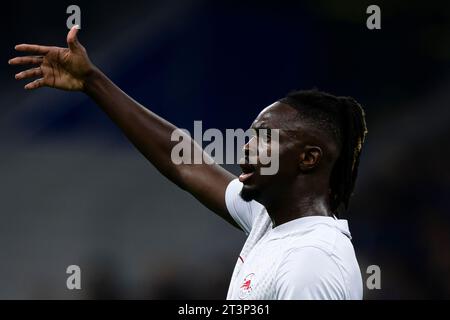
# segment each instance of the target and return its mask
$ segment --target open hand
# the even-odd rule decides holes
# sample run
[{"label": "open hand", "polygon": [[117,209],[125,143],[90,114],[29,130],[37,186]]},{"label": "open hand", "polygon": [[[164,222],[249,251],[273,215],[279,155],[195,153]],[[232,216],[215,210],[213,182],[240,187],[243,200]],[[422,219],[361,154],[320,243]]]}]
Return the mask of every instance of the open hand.
[{"label": "open hand", "polygon": [[75,26],[68,32],[67,39],[68,48],[54,47],[30,44],[20,44],[15,46],[15,50],[31,54],[33,53],[37,55],[31,55],[14,58],[8,61],[10,65],[37,65],[36,67],[17,73],[14,77],[19,80],[33,78],[37,79],[25,85],[25,89],[36,89],[45,86],[66,90],[77,91],[82,91],[85,87],[85,82],[87,78],[95,68],[91,62],[84,47],[77,40],[78,26]]}]

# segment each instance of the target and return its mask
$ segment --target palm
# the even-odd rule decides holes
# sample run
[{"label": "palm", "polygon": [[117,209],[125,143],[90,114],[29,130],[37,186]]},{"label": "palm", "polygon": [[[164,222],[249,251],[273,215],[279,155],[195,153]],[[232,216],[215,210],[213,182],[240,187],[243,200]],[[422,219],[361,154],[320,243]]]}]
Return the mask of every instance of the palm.
[{"label": "palm", "polygon": [[48,86],[60,89],[69,90],[83,90],[83,78],[86,68],[83,57],[78,56],[70,52],[70,50],[65,48],[54,48],[43,57],[43,61],[40,67],[42,71],[42,77],[45,85]]},{"label": "palm", "polygon": [[39,66],[21,72],[16,75],[16,79],[39,78],[25,85],[25,89],[35,89],[44,86],[52,87],[65,90],[84,90],[84,80],[93,68],[93,66],[88,57],[85,49],[78,41],[76,37],[77,29],[72,28],[69,33],[67,39],[69,48],[50,47],[44,46],[23,44],[16,46],[16,50],[26,52],[33,52],[39,54],[34,56],[17,57],[9,61],[10,64],[16,65],[35,64]]}]

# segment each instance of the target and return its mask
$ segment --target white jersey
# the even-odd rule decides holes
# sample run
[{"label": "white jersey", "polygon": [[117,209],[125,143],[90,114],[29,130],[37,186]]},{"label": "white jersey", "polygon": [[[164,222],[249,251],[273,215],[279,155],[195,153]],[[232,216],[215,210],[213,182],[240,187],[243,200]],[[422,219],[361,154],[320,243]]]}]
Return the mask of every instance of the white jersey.
[{"label": "white jersey", "polygon": [[245,202],[239,195],[242,188],[242,183],[235,179],[227,187],[225,198],[227,208],[232,217],[248,236],[237,262],[233,272],[227,296],[228,300],[249,299],[261,299],[266,300],[283,299],[362,299],[363,294],[361,273],[355,255],[354,249],[351,242],[351,237],[346,220],[338,220],[332,217],[314,216],[299,218],[273,228],[271,220],[264,206],[255,201]]}]

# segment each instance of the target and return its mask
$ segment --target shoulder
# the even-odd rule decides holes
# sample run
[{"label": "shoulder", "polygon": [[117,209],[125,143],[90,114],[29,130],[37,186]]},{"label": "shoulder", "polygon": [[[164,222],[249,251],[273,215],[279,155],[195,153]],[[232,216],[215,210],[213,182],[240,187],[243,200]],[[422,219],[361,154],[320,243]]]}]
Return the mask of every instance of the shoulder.
[{"label": "shoulder", "polygon": [[324,224],[313,225],[307,232],[296,234],[284,239],[289,242],[285,244],[286,250],[280,257],[276,276],[277,298],[282,299],[360,299],[362,295],[362,281],[360,271],[348,230]]},{"label": "shoulder", "polygon": [[339,267],[329,253],[319,246],[300,246],[292,249],[286,252],[280,262],[276,278],[276,293],[278,299],[345,299],[345,283]]}]

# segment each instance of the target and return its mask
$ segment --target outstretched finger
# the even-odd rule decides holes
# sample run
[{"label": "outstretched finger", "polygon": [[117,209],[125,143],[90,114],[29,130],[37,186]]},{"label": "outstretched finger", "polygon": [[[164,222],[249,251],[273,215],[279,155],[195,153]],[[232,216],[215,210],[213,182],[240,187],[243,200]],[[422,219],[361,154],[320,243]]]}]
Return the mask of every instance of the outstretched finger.
[{"label": "outstretched finger", "polygon": [[79,48],[79,44],[77,36],[78,30],[79,32],[80,26],[78,25],[74,25],[70,30],[67,35],[67,40],[68,46],[71,51],[75,51]]},{"label": "outstretched finger", "polygon": [[21,72],[15,75],[15,78],[19,80],[20,79],[24,79],[34,77],[42,77],[43,75],[42,69],[40,67],[36,67],[38,68],[29,69]]},{"label": "outstretched finger", "polygon": [[26,56],[22,57],[16,57],[12,59],[11,59],[7,62],[11,65],[18,65],[37,64],[41,64],[43,61],[43,57],[41,56]]},{"label": "outstretched finger", "polygon": [[31,44],[20,44],[15,46],[15,50],[25,52],[33,52],[46,55],[50,50],[52,48],[48,46],[37,45]]},{"label": "outstretched finger", "polygon": [[36,89],[44,86],[45,85],[44,80],[45,79],[41,78],[36,80],[32,82],[31,82],[24,86],[25,89],[28,90]]}]

